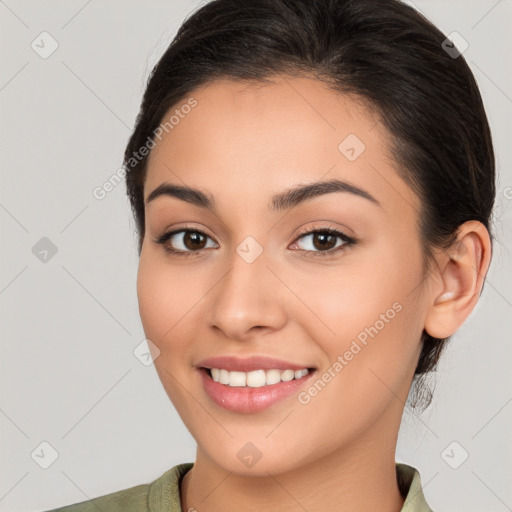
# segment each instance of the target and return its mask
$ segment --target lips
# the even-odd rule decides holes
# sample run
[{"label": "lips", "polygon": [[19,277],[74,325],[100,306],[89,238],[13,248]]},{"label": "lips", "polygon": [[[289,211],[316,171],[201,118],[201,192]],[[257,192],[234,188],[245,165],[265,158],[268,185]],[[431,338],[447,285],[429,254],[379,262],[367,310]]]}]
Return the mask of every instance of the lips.
[{"label": "lips", "polygon": [[218,356],[205,359],[196,364],[197,367],[206,369],[217,368],[233,371],[248,372],[262,369],[267,370],[275,369],[284,370],[290,369],[293,370],[301,370],[305,368],[311,370],[316,369],[307,363],[299,363],[288,361],[266,356],[254,356],[247,358],[241,358],[234,356]]},{"label": "lips", "polygon": [[316,373],[315,371],[300,378],[259,387],[241,386],[234,387],[217,382],[210,376],[209,371],[203,367],[197,372],[206,396],[215,404],[220,407],[231,412],[248,414],[260,412],[272,406],[278,406],[279,403],[284,403],[298,393],[308,384]]},{"label": "lips", "polygon": [[[215,404],[230,411],[240,413],[256,413],[285,400],[295,394],[312,379],[317,369],[306,363],[299,363],[262,355],[256,355],[251,357],[244,358],[233,356],[218,356],[205,359],[196,364],[201,383],[206,394]],[[247,385],[238,382],[241,373],[245,372],[249,376],[251,371],[257,374],[256,370],[263,370],[269,373],[283,372],[288,378],[277,381],[258,386],[253,381]],[[229,373],[228,385],[212,378],[211,368],[217,373],[224,374]],[[302,371],[307,371],[296,378],[288,379],[296,372]],[[233,373],[240,373],[239,375],[233,375]],[[235,385],[231,383],[232,378]]]}]

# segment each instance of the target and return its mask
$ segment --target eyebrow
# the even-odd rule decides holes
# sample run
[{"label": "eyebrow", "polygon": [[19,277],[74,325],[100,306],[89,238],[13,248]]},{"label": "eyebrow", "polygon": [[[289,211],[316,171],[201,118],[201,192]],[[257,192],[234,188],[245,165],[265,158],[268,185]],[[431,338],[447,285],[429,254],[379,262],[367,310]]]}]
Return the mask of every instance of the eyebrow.
[{"label": "eyebrow", "polygon": [[[331,193],[338,192],[348,193],[368,200],[381,207],[381,203],[365,190],[345,181],[334,179],[334,180],[319,182],[305,185],[301,185],[274,196],[269,204],[269,210],[274,211],[279,211],[288,209],[312,198]],[[215,210],[215,200],[213,196],[194,188],[167,183],[163,183],[150,193],[146,201],[146,205],[160,196],[168,196],[183,200],[194,205],[207,209]]]}]

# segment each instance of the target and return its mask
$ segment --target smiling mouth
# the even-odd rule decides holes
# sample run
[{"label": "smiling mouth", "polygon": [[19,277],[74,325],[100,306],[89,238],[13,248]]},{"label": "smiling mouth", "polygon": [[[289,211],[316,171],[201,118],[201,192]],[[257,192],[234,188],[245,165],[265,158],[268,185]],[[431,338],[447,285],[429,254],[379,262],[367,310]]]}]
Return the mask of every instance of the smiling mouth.
[{"label": "smiling mouth", "polygon": [[220,368],[210,368],[202,367],[200,371],[203,371],[214,381],[227,386],[232,387],[260,388],[294,380],[298,380],[303,378],[315,371],[315,368],[304,368],[299,370],[287,369],[283,370],[277,369],[259,369],[247,372],[239,371],[231,371]]}]

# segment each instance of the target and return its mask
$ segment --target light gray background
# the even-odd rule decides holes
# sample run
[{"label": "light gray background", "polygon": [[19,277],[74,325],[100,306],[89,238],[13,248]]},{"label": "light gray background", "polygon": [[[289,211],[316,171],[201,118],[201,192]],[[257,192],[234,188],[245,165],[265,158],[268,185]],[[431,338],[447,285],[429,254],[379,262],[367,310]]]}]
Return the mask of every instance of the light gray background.
[{"label": "light gray background", "polygon": [[[138,259],[132,219],[122,182],[100,202],[91,193],[121,167],[123,151],[138,109],[146,77],[186,16],[200,4],[189,0],[141,1],[88,0],[30,1],[0,0],[0,65],[1,147],[0,219],[2,230],[0,289],[1,325],[0,389],[0,511],[38,511],[76,502],[154,480],[173,465],[195,460],[195,444],[163,390],[153,366],[145,366],[132,353],[144,338],[138,312],[135,283]],[[396,458],[419,468],[427,499],[436,512],[497,512],[512,510],[512,439],[512,399],[510,330],[512,313],[511,260],[512,175],[511,171],[512,77],[510,68],[512,0],[415,0],[414,4],[447,34],[457,31],[470,43],[465,55],[481,88],[493,132],[499,172],[495,229],[497,239],[492,265],[479,305],[453,340],[436,377],[437,387],[432,406],[421,416],[405,412]],[[43,30],[49,32],[60,47],[44,60],[30,46]],[[48,237],[59,251],[44,264],[31,251],[42,237]],[[40,468],[52,455],[44,440],[58,452],[58,458],[46,469]],[[457,469],[451,468],[462,461],[466,450],[470,457]]]}]

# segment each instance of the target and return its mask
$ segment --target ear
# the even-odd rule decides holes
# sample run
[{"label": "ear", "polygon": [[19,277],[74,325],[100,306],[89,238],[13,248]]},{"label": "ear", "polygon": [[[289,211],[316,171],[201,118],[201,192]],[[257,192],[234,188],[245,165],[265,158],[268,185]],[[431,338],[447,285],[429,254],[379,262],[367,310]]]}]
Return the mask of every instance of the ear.
[{"label": "ear", "polygon": [[491,243],[489,233],[481,222],[473,220],[462,224],[459,228],[457,240],[450,249],[441,251],[436,258],[438,271],[437,285],[432,289],[424,328],[428,334],[436,338],[447,338],[456,332],[470,314],[478,301],[489,266],[491,257]]}]

